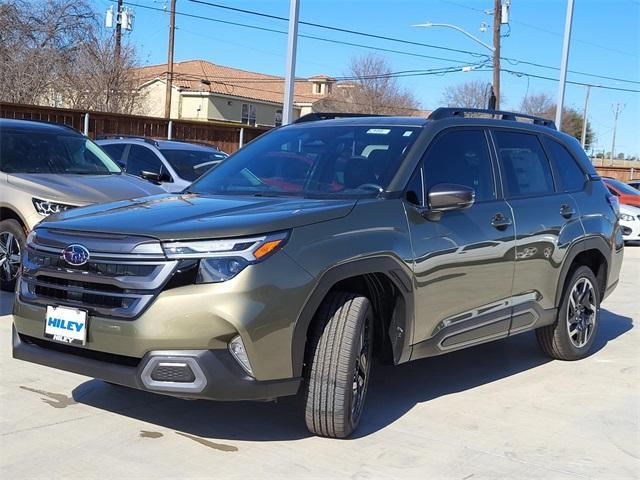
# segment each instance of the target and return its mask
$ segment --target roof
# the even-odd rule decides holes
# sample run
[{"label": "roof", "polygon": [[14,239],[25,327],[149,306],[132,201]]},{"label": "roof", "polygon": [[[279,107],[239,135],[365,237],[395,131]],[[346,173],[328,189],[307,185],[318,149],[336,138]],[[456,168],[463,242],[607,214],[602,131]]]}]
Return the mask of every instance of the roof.
[{"label": "roof", "polygon": [[[227,95],[274,103],[282,103],[284,95],[284,77],[269,75],[219,65],[203,60],[190,60],[174,63],[174,86],[184,91],[203,92]],[[322,98],[324,95],[313,94],[313,81],[306,79],[296,79],[294,91],[294,103],[312,103]],[[156,79],[164,80],[167,69],[167,64],[161,64],[137,68],[133,71],[138,77],[138,81],[141,86]],[[319,75],[313,79],[330,80],[330,77]]]},{"label": "roof", "polygon": [[294,125],[299,127],[323,125],[329,126],[334,125],[351,125],[374,126],[394,126],[421,127],[425,125],[429,120],[423,117],[405,116],[359,116],[355,117],[346,117],[334,118],[309,122],[295,123]]},{"label": "roof", "polygon": [[83,135],[79,131],[72,127],[67,125],[44,121],[36,120],[6,119],[0,118],[0,129],[27,130],[31,132],[48,133],[62,133],[66,134]]},{"label": "roof", "polygon": [[206,144],[194,143],[187,141],[152,139],[154,138],[145,137],[127,136],[123,135],[97,139],[96,143],[100,145],[105,145],[119,143],[145,143],[152,144],[158,148],[163,149],[185,150],[184,149],[199,151],[212,151],[221,152],[216,146]]}]

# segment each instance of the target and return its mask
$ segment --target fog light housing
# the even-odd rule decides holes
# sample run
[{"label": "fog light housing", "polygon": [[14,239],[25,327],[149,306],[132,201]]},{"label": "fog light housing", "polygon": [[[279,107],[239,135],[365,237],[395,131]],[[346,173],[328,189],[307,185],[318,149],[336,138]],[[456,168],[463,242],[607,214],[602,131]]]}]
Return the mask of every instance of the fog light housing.
[{"label": "fog light housing", "polygon": [[241,337],[238,335],[233,338],[229,343],[228,347],[230,352],[234,358],[238,363],[245,371],[247,373],[253,377],[253,373],[244,344]]}]

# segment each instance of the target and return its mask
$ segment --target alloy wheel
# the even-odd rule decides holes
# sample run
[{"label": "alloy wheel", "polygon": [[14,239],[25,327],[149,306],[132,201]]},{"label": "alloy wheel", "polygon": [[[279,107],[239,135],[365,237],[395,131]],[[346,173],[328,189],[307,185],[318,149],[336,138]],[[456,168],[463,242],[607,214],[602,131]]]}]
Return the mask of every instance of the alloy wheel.
[{"label": "alloy wheel", "polygon": [[20,244],[13,234],[5,231],[6,232],[0,232],[0,280],[4,282],[10,282],[14,280],[18,274],[20,266]]},{"label": "alloy wheel", "polygon": [[597,319],[596,294],[595,290],[589,278],[581,277],[574,285],[569,296],[569,303],[567,311],[567,329],[571,343],[578,348],[584,347],[590,339],[593,333]]},{"label": "alloy wheel", "polygon": [[352,404],[352,419],[357,422],[362,411],[370,367],[370,336],[369,334],[370,322],[365,320],[360,333],[358,350],[352,387],[352,393],[353,397]]}]

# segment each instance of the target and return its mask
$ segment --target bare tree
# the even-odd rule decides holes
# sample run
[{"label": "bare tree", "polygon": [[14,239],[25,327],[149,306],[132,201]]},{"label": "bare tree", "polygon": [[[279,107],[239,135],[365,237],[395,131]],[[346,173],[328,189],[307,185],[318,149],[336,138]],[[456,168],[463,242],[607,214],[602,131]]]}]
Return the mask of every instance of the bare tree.
[{"label": "bare tree", "polygon": [[385,58],[374,54],[352,58],[346,76],[348,80],[335,84],[330,95],[326,98],[314,104],[314,110],[371,114],[402,115],[410,115],[420,111],[420,103],[410,92],[402,88],[392,73],[391,67]]},{"label": "bare tree", "polygon": [[[525,114],[540,116],[554,121],[556,110],[556,105],[552,97],[545,92],[541,92],[535,94],[526,96],[522,101],[520,107],[520,111]],[[563,110],[562,131],[580,140],[581,138],[583,123],[583,116],[579,111],[571,107],[565,107]],[[587,120],[585,143],[585,148],[588,149],[595,139],[595,135],[590,124]]]},{"label": "bare tree", "polygon": [[525,96],[522,101],[520,107],[520,112],[533,115],[543,116],[555,108],[555,103],[549,95],[543,91],[539,93]]},{"label": "bare tree", "polygon": [[4,0],[0,5],[0,101],[29,104],[41,104],[120,112],[131,112],[134,108],[139,94],[129,71],[137,62],[135,49],[128,45],[123,46],[120,62],[115,65],[113,36],[101,29],[97,14],[87,0]]},{"label": "bare tree", "polygon": [[[443,93],[442,102],[449,107],[477,108],[482,109],[487,108],[491,85],[488,81],[474,80],[456,85],[448,86]],[[502,96],[501,104],[505,98]]]}]

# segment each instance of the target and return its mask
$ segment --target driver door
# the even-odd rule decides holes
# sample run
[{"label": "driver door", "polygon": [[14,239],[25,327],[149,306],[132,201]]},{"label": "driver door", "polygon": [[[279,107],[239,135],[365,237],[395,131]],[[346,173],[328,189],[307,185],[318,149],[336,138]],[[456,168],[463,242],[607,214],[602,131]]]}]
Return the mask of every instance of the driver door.
[{"label": "driver door", "polygon": [[475,190],[475,203],[468,209],[444,212],[439,220],[423,218],[418,208],[407,207],[410,232],[414,251],[414,270],[416,285],[414,345],[414,358],[431,355],[491,339],[508,336],[511,313],[511,298],[515,261],[514,247],[515,237],[512,211],[501,195],[496,167],[488,146],[488,132],[481,128],[457,128],[446,130],[438,135],[428,148],[407,192],[407,198],[424,206],[428,205],[428,193],[431,187],[443,183],[462,184]]}]

